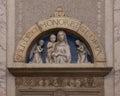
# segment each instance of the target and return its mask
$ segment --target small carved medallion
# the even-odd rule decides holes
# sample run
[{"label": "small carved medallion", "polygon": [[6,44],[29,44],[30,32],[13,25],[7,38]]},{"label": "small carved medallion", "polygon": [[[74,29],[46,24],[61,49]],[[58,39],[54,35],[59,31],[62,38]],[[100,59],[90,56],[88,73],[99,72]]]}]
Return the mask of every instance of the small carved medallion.
[{"label": "small carved medallion", "polygon": [[64,91],[59,89],[60,90],[56,90],[54,93],[54,96],[66,96]]}]

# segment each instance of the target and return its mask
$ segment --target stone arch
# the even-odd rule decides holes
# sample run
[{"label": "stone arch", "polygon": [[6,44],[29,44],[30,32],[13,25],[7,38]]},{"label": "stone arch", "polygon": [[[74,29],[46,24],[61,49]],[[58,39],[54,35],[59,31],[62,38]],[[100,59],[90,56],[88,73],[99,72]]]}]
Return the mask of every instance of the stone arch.
[{"label": "stone arch", "polygon": [[61,17],[57,16],[59,17],[52,17],[48,19],[46,19],[42,21],[40,21],[33,25],[24,35],[21,39],[16,48],[15,52],[14,61],[17,62],[25,62],[26,60],[27,52],[34,39],[41,34],[44,34],[45,31],[52,29],[58,28],[62,28],[72,30],[77,33],[86,40],[90,47],[92,51],[94,59],[94,63],[98,63],[105,62],[105,53],[102,46],[101,45],[99,41],[97,36],[86,26],[81,22],[78,20],[72,18],[66,17]]}]

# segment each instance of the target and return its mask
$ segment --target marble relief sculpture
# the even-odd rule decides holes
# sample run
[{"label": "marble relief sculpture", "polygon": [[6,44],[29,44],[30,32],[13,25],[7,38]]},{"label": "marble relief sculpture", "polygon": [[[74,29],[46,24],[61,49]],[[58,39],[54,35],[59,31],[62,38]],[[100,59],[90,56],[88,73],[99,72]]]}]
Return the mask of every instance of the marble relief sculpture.
[{"label": "marble relief sculpture", "polygon": [[69,87],[68,82],[67,78],[66,80],[65,78],[62,83],[62,86],[65,87]]},{"label": "marble relief sculpture", "polygon": [[78,87],[82,84],[81,83],[80,79],[76,79],[75,82],[75,86]]},{"label": "marble relief sculpture", "polygon": [[77,47],[78,55],[78,63],[87,63],[88,62],[87,57],[87,51],[85,47],[80,41],[81,40],[77,40],[75,41],[77,46],[79,47]]},{"label": "marble relief sculpture", "polygon": [[57,77],[56,79],[55,77],[53,80],[53,86],[58,87],[59,86],[58,81]]},{"label": "marble relief sculpture", "polygon": [[[88,61],[87,54],[88,56],[88,51],[85,45],[79,40],[71,41],[75,44],[73,45],[78,45],[76,46],[71,46],[69,45],[70,43],[69,41],[69,44],[68,43],[68,41],[66,33],[63,31],[58,31],[57,36],[55,34],[51,34],[48,39],[50,40],[46,42],[42,40],[40,40],[38,45],[36,47],[33,53],[34,55],[33,60],[32,58],[32,62],[37,63],[43,63],[43,59],[42,57],[43,55],[42,54],[44,50],[45,57],[44,61],[46,62],[44,63],[53,64],[68,64],[72,62],[72,56],[71,49],[69,48],[73,47],[77,50],[74,50],[75,54],[78,54],[75,56],[78,56],[78,58],[76,62],[76,63],[80,64],[83,63],[87,63]],[[46,45],[46,47],[41,47],[44,45]],[[47,44],[44,44],[45,43]],[[45,48],[47,49],[44,49]]]},{"label": "marble relief sculpture", "polygon": [[42,40],[40,40],[39,43],[39,45],[37,45],[34,51],[34,56],[32,62],[37,63],[44,63],[42,61],[41,54],[43,50],[42,46],[44,45],[44,41]]},{"label": "marble relief sculpture", "polygon": [[44,81],[45,80],[40,79],[39,82],[39,86],[43,86],[44,84],[43,85]]},{"label": "marble relief sculpture", "polygon": [[56,39],[56,37],[53,33],[51,36],[50,34],[50,42],[48,42],[47,46],[46,59],[46,63],[55,63],[55,59],[53,58],[52,54],[54,51],[55,45],[56,41],[55,43]]},{"label": "marble relief sculpture", "polygon": [[44,86],[48,87],[50,84],[50,82],[47,78],[44,82]]},{"label": "marble relief sculpture", "polygon": [[[51,88],[49,87],[56,88],[54,87],[58,88],[56,87],[67,88],[75,88],[75,87],[79,88],[82,87],[80,88],[84,87],[88,88],[89,87],[95,87],[100,86],[100,83],[104,81],[99,81],[103,78],[102,77],[98,77],[98,79],[95,77],[75,77],[77,78],[73,77],[75,78],[71,77],[36,77],[38,78],[31,77],[33,78],[29,77],[20,77],[16,79],[16,82],[19,87],[26,86],[31,87],[29,86],[36,87],[42,87],[40,88],[44,87],[48,87]],[[21,85],[23,86],[20,86]]]},{"label": "marble relief sculpture", "polygon": [[71,62],[71,56],[69,44],[68,45],[66,34],[64,31],[59,31],[57,35],[57,41],[55,45],[54,52],[53,51],[52,55],[55,60],[54,60],[56,64],[60,64],[69,63]]}]

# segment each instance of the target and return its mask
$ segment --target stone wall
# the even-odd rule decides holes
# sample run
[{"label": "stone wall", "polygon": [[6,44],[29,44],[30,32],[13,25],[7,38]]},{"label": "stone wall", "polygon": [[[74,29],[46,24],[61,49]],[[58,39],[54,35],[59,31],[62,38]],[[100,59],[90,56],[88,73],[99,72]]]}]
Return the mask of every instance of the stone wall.
[{"label": "stone wall", "polygon": [[16,0],[15,4],[15,13],[16,11],[15,20],[16,25],[15,28],[16,33],[15,31],[16,44],[17,44],[21,37],[26,31],[28,29],[33,25],[40,20],[42,20],[50,17],[55,11],[58,6],[61,6],[64,10],[66,15],[70,17],[75,18],[81,21],[93,31],[98,36],[100,40],[104,47],[104,14],[105,4],[104,0],[68,0],[66,3],[66,0],[34,0],[34,3],[33,0]]},{"label": "stone wall", "polygon": [[[10,95],[7,95],[6,86],[6,70],[7,72],[6,67],[6,45],[7,29],[7,24],[6,17],[7,19],[6,10],[7,10],[6,7],[7,7],[6,0],[0,0],[0,34],[1,32],[0,37],[0,96],[8,96]],[[114,0],[114,70],[115,68],[114,83],[115,87],[113,89],[114,92],[114,96],[120,96],[120,57],[119,53],[120,47],[120,19],[119,21],[120,15],[120,0]],[[46,16],[42,15],[42,19],[44,16],[45,18],[49,16],[50,14],[45,12],[44,10],[42,13],[42,14],[44,13],[45,14],[49,14]],[[68,15],[72,16],[71,11],[70,13],[69,9],[67,10],[67,7],[65,7],[66,9],[67,12],[68,10]],[[31,24],[36,22],[39,19],[37,19],[34,22],[33,20]],[[23,30],[25,30],[32,25],[27,25],[26,29]],[[23,8],[21,6],[23,5],[19,5],[18,9],[19,8]],[[45,11],[46,6],[42,7]],[[76,5],[74,5],[72,6],[68,6],[72,8],[76,8],[72,7]],[[51,11],[55,9],[51,9],[50,13],[55,11]],[[78,19],[79,19],[79,16],[74,17]],[[99,5],[101,3],[98,3],[98,7]],[[48,6],[49,8],[50,11],[50,6]],[[38,16],[40,15],[36,15],[34,16]],[[21,22],[18,23],[22,24]],[[22,29],[18,29],[21,30],[22,32]],[[76,11],[75,11],[76,13],[78,12]],[[20,17],[19,17],[20,19],[22,18]],[[31,18],[30,21],[32,18],[31,16]],[[108,90],[110,89],[105,89]],[[17,1],[19,0],[15,0]],[[47,1],[46,3],[48,3]],[[20,12],[22,12],[21,10]],[[100,12],[99,10],[98,12]],[[102,35],[104,35],[103,33]],[[22,3],[22,0],[21,1]]]},{"label": "stone wall", "polygon": [[114,62],[115,76],[115,96],[120,96],[120,52],[119,54],[120,48],[120,0],[115,0],[114,5]]},{"label": "stone wall", "polygon": [[6,96],[6,37],[7,29],[6,31],[7,26],[6,17],[6,0],[0,0],[0,96]]}]

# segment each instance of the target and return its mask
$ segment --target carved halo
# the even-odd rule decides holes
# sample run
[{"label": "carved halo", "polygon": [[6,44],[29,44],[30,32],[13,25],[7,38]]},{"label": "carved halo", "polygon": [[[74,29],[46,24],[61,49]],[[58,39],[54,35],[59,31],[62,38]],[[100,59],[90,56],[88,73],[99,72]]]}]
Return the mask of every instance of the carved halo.
[{"label": "carved halo", "polygon": [[76,34],[83,38],[87,43],[89,46],[92,52],[93,58],[94,63],[101,63],[105,62],[105,53],[99,41],[97,36],[87,27],[81,22],[78,20],[68,17],[67,18],[61,8],[58,8],[55,13],[51,18],[43,20],[44,21],[40,21],[35,24],[26,32],[25,32],[24,36],[23,36],[18,44],[18,46],[16,47],[14,59],[15,62],[25,62],[26,60],[26,56],[27,58],[28,51],[30,47],[37,37],[41,35],[42,36],[47,33],[45,33],[45,32],[52,29],[59,28],[68,29],[74,31],[73,35],[74,34]]}]

